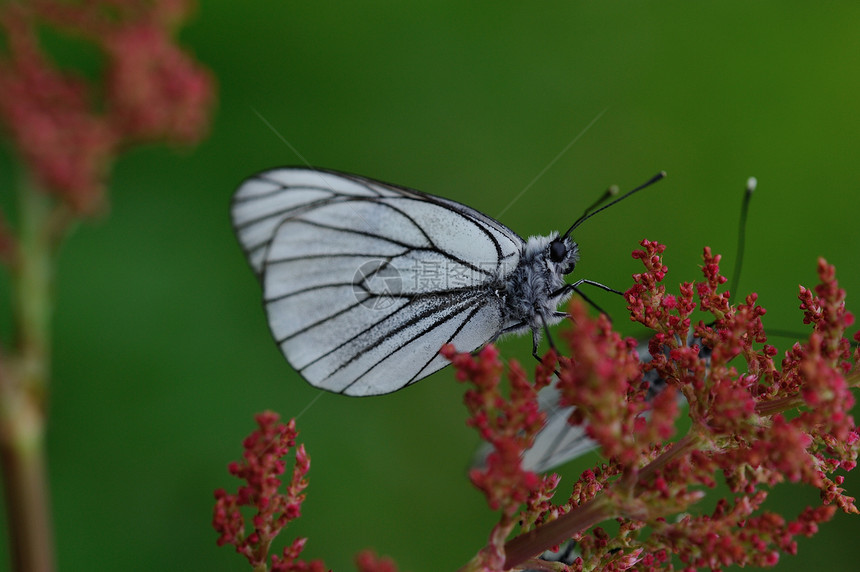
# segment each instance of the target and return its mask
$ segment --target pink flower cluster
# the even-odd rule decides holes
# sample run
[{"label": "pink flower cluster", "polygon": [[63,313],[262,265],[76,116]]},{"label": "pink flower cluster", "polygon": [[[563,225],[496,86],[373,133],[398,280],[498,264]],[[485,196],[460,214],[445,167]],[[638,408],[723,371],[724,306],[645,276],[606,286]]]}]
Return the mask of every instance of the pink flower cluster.
[{"label": "pink flower cluster", "polygon": [[493,446],[493,451],[487,456],[485,469],[473,469],[469,475],[473,484],[484,493],[491,508],[502,512],[501,520],[491,533],[491,541],[481,555],[482,564],[490,569],[501,569],[506,558],[501,546],[519,521],[520,506],[525,502],[528,506],[546,509],[558,483],[557,475],[539,476],[520,467],[520,458],[523,451],[529,448],[545,421],[545,415],[538,410],[537,391],[550,383],[555,364],[555,354],[549,353],[538,368],[535,383],[531,383],[520,366],[512,361],[508,377],[510,388],[509,395],[503,396],[500,389],[503,366],[495,346],[484,347],[476,360],[471,354],[458,354],[450,344],[441,350],[441,354],[453,362],[459,381],[470,381],[475,387],[466,391],[464,401],[471,415],[468,423],[477,429],[484,440]]},{"label": "pink flower cluster", "polygon": [[[280,493],[281,475],[286,471],[286,463],[282,458],[295,446],[297,433],[294,419],[287,424],[279,423],[278,414],[265,412],[255,416],[259,428],[244,440],[243,461],[230,463],[228,469],[231,474],[245,481],[235,494],[229,494],[223,489],[216,490],[213,526],[219,534],[217,545],[233,544],[238,552],[246,557],[252,566],[266,568],[271,543],[287,524],[300,516],[300,509],[305,497],[303,492],[307,485],[306,475],[310,466],[310,460],[302,444],[296,450],[296,460],[286,493]],[[321,561],[304,562],[297,560],[307,540],[299,537],[280,554],[272,556],[271,570],[281,572],[323,572],[327,569]],[[252,518],[249,533],[241,507],[250,507],[257,512]]]},{"label": "pink flower cluster", "polygon": [[[844,307],[845,292],[838,287],[833,267],[819,260],[819,284],[813,291],[801,287],[800,298],[805,322],[814,328],[808,340],[787,350],[779,367],[775,364],[776,348],[768,344],[761,320],[766,310],[757,305],[754,293],[733,307],[719,271],[719,257],[704,249],[703,282],[681,284],[678,294],[669,294],[662,283],[668,271],[660,258],[665,246],[644,240],[634,255],[646,267],[625,295],[633,319],[655,331],[649,345],[653,361],[640,364],[633,340],[622,340],[605,317],[589,318],[582,304],[571,303],[573,329],[565,334],[571,358],[558,357],[558,382],[563,404],[577,407],[569,423],[584,424],[609,461],[582,474],[568,500],[560,505],[549,502],[558,480],[523,472],[518,461],[543,420],[536,408],[536,390],[547,384],[552,368],[539,366],[535,384],[527,383],[518,364],[510,365],[511,397],[506,399],[499,387],[502,365],[491,348],[474,358],[446,351],[462,378],[474,384],[465,398],[473,417],[469,420],[494,447],[485,472],[472,476],[492,507],[503,513],[486,547],[463,570],[549,569],[534,556],[571,538],[577,541],[580,555],[568,569],[647,570],[708,567],[715,569],[731,565],[774,566],[782,553],[795,554],[797,535],[810,536],[838,510],[858,514],[854,499],[843,491],[844,476],[833,473],[855,468],[860,442],[850,411],[855,401],[850,389],[860,385],[860,350],[853,350],[844,333],[854,320]],[[805,483],[821,490],[822,505],[808,507],[793,520],[761,508],[771,487],[785,481]],[[712,514],[700,514],[693,507],[721,480],[729,486],[733,496],[719,499]],[[647,402],[643,372],[654,369],[669,388]],[[686,398],[691,425],[687,433],[670,444],[680,412],[677,394]],[[596,524],[613,518],[619,523],[619,532],[612,536]],[[696,310],[711,317],[693,324]],[[517,520],[520,533],[507,541]],[[555,355],[549,355],[546,364],[556,364]]]},{"label": "pink flower cluster", "polygon": [[379,557],[370,550],[365,550],[358,553],[355,559],[356,567],[359,572],[398,572],[398,569],[393,560],[387,557]]},{"label": "pink flower cluster", "polygon": [[[504,364],[492,345],[474,356],[443,347],[442,353],[453,362],[459,380],[472,384],[464,396],[470,423],[492,447],[484,468],[471,471],[470,478],[501,516],[486,545],[461,571],[542,570],[666,570],[750,566],[775,566],[782,554],[796,554],[798,536],[813,536],[838,510],[858,514],[854,499],[844,493],[842,472],[855,468],[860,442],[850,411],[855,401],[850,389],[860,386],[860,354],[843,335],[854,320],[844,307],[845,292],[837,286],[834,268],[819,260],[819,284],[813,291],[801,287],[800,298],[805,322],[813,328],[808,340],[787,350],[779,367],[775,364],[776,348],[768,344],[755,294],[733,307],[719,271],[719,257],[704,249],[703,282],[682,284],[677,294],[667,294],[661,244],[645,241],[634,255],[646,267],[625,295],[633,319],[655,331],[649,345],[652,361],[640,363],[633,340],[620,338],[605,316],[590,319],[582,303],[571,303],[572,330],[564,334],[570,358],[547,353],[531,383],[518,363],[509,363],[507,388],[502,382]],[[220,535],[218,545],[233,544],[257,569],[321,572],[324,564],[297,560],[306,540],[298,538],[266,567],[271,541],[289,521],[299,516],[309,461],[301,445],[296,451],[296,464],[285,494],[278,492],[286,465],[281,458],[295,446],[295,423],[279,424],[276,414],[265,413],[257,417],[259,429],[245,441],[244,462],[230,464],[230,472],[248,482],[234,496],[218,490],[213,524]],[[538,405],[538,391],[555,380],[563,405],[577,407],[568,422],[586,425],[588,436],[598,442],[608,461],[582,473],[565,502],[552,502],[559,483],[558,475],[538,475],[522,468],[521,459],[546,420]],[[762,507],[772,486],[785,481],[805,483],[820,490],[821,505],[807,507],[792,520]],[[580,555],[569,565],[538,560],[537,555],[572,538]],[[365,551],[355,558],[361,572],[397,572],[394,562]],[[708,514],[694,507],[722,479],[732,496],[718,499]],[[689,408],[690,430],[671,443],[681,411],[677,395],[684,396]],[[669,387],[650,399],[643,373],[654,369]],[[256,508],[249,533],[240,508]],[[619,532],[610,534],[598,524],[615,519]],[[696,310],[711,317],[693,324]]]},{"label": "pink flower cluster", "polygon": [[[0,28],[6,36],[6,52],[0,56],[0,124],[7,131],[31,175],[46,190],[57,196],[79,214],[90,214],[103,205],[106,176],[118,152],[135,143],[162,140],[181,143],[195,142],[205,134],[214,101],[214,82],[211,76],[172,40],[176,29],[192,10],[190,0],[94,0],[82,2],[66,2],[58,0],[32,0],[28,2],[9,2],[0,7]],[[105,58],[101,77],[94,82],[59,66],[40,45],[37,30],[44,26],[95,46]]]},{"label": "pink flower cluster", "polygon": [[[305,561],[298,559],[308,539],[297,538],[279,554],[272,554],[269,562],[272,542],[286,525],[300,516],[302,503],[305,499],[304,489],[309,485],[306,477],[311,462],[303,445],[296,446],[297,429],[294,418],[285,424],[279,422],[278,414],[268,411],[255,416],[258,428],[243,441],[244,451],[242,461],[229,463],[228,471],[245,482],[234,495],[218,488],[214,494],[216,500],[213,518],[213,526],[219,535],[217,546],[233,545],[238,553],[244,555],[255,570],[268,570],[272,572],[324,572],[328,569],[321,560]],[[390,558],[377,556],[369,549],[356,554],[355,561],[358,572],[397,572],[397,567]],[[295,462],[290,480],[284,493],[280,491],[282,483],[281,476],[286,472],[286,463],[283,458],[295,447]],[[251,510],[256,511],[248,523],[242,509],[247,513]]]}]

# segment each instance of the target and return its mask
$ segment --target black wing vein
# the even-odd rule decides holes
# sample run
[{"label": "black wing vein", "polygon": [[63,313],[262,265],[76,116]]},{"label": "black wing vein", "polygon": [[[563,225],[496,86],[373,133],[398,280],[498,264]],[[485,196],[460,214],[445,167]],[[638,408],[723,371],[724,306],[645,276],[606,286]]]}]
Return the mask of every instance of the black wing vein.
[{"label": "black wing vein", "polygon": [[[305,168],[284,168],[263,172],[247,180],[235,194],[232,209],[237,236],[253,269],[261,280],[270,328],[284,355],[313,386],[354,395],[392,392],[420,379],[445,365],[437,350],[446,343],[453,343],[462,351],[471,351],[493,340],[503,328],[503,300],[495,292],[517,265],[525,241],[499,222],[460,203],[399,186],[334,171]],[[442,265],[445,280],[435,280],[429,270]],[[390,276],[396,275],[402,281],[392,290]]]},{"label": "black wing vein", "polygon": [[[443,313],[442,318],[434,322],[427,328],[415,334],[403,342],[389,355],[384,356],[376,361],[342,390],[341,393],[346,391],[381,363],[407,346],[411,343],[463,313],[459,306],[456,310],[448,313]],[[418,375],[436,358],[437,354],[434,354],[418,371],[415,376],[401,386],[401,388],[414,381],[415,377]],[[421,319],[413,319],[410,323],[401,325],[394,333],[401,331],[412,325],[421,321]],[[456,330],[446,343],[450,342],[462,328],[462,326],[468,321],[468,317]],[[469,316],[473,316],[476,312],[482,308],[479,302],[473,309]],[[358,352],[351,358],[350,362],[354,361],[362,352]],[[376,344],[370,344],[364,348],[364,352],[370,347]],[[430,315],[439,311],[438,309],[428,314]],[[347,363],[341,367],[346,367]]]},{"label": "black wing vein", "polygon": [[[341,361],[339,366],[331,372],[333,374],[349,365],[370,349],[378,345],[383,338],[393,336],[406,329],[439,312],[439,307],[430,307],[400,324],[396,328],[382,332],[367,342],[361,347],[356,349],[349,358]],[[409,308],[409,303],[397,309],[392,314],[388,314],[364,329],[351,339],[345,341],[314,360],[302,366],[303,370],[331,354],[350,344],[353,340],[378,328],[381,323],[391,319],[405,309]],[[446,319],[435,322],[435,327],[448,320]],[[445,310],[450,310],[450,305],[448,308],[442,307],[441,311],[444,316]],[[404,344],[401,344],[398,349],[409,343],[411,339]],[[457,303],[463,304],[463,300]],[[422,335],[428,331],[424,330]]]}]

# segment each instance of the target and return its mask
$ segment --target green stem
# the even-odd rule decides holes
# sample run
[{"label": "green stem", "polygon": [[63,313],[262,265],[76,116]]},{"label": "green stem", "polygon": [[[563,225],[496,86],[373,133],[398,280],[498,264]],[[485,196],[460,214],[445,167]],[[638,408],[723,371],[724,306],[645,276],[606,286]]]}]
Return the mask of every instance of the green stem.
[{"label": "green stem", "polygon": [[0,445],[0,454],[4,476],[4,487],[12,564],[12,569],[18,571],[54,571],[53,538],[44,449],[43,414],[30,404],[21,403],[13,419],[4,419],[3,441]]},{"label": "green stem", "polygon": [[11,268],[14,322],[14,348],[10,355],[3,356],[3,362],[0,366],[0,447],[13,571],[50,571],[55,569],[53,538],[45,450],[45,426],[50,357],[50,322],[52,302],[53,253],[52,204],[50,199],[31,185],[21,184],[19,191],[19,215],[17,252]]}]

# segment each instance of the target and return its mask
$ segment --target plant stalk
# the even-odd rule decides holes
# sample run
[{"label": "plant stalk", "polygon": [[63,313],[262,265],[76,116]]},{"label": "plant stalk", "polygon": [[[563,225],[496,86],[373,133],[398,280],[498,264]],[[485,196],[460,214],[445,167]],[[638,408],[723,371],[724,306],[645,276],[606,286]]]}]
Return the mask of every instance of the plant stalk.
[{"label": "plant stalk", "polygon": [[[598,523],[619,515],[619,508],[604,494],[592,499],[556,519],[512,539],[505,544],[505,570],[519,565],[550,547],[560,544],[575,534],[585,530]],[[645,483],[670,462],[686,454],[700,443],[698,437],[692,434],[687,434],[677,442],[673,446],[642,469],[637,476],[638,483]]]},{"label": "plant stalk", "polygon": [[55,569],[54,546],[45,450],[45,430],[50,357],[50,321],[52,305],[53,251],[52,200],[31,185],[22,183],[19,187],[18,243],[11,268],[12,303],[14,335],[14,344],[11,352],[0,357],[0,461],[2,465],[12,567],[17,572],[50,572]]},{"label": "plant stalk", "polygon": [[585,503],[568,513],[556,519],[514,538],[505,544],[505,569],[509,569],[519,565],[550,547],[561,543],[579,531],[586,530],[595,524],[615,516],[615,508],[605,496],[598,496]]}]

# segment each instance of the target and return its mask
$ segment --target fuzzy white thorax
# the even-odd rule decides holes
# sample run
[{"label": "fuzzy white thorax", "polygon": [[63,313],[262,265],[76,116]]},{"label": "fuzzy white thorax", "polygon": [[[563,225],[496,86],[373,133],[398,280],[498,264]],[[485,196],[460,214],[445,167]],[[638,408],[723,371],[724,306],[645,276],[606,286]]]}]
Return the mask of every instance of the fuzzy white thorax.
[{"label": "fuzzy white thorax", "polygon": [[507,323],[521,324],[521,329],[531,329],[536,340],[540,339],[540,334],[544,326],[558,323],[561,319],[556,313],[559,304],[563,303],[573,293],[569,291],[556,294],[566,286],[564,275],[572,271],[579,259],[578,246],[568,237],[560,241],[564,247],[559,261],[553,260],[551,253],[551,245],[558,240],[558,233],[546,236],[532,236],[525,242],[519,263],[513,273],[507,279],[505,291],[505,307]]}]

